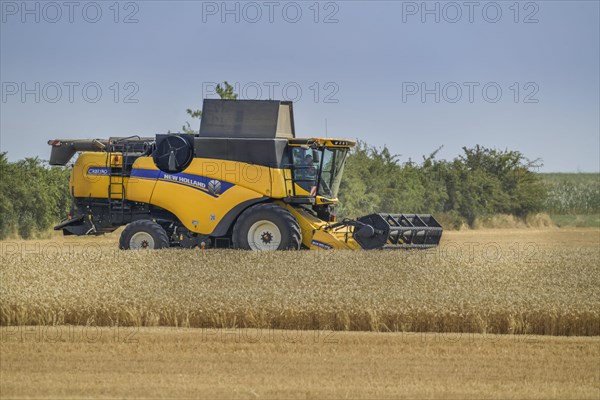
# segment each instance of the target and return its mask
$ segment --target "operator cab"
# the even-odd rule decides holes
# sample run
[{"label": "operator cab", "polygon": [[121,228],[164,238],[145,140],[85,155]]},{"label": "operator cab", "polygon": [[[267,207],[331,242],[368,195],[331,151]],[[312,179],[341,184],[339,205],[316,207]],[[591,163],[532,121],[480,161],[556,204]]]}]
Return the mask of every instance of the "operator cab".
[{"label": "operator cab", "polygon": [[295,191],[295,196],[317,197],[316,204],[327,204],[336,202],[344,166],[350,148],[355,145],[355,141],[330,139],[290,139],[289,143],[290,153],[290,159],[292,163],[292,175]]}]

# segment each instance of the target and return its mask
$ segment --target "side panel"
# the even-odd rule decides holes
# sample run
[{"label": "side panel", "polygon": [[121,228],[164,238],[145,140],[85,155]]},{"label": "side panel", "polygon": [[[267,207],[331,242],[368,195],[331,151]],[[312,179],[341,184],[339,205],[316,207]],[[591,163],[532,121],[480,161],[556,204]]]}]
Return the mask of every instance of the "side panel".
[{"label": "side panel", "polygon": [[[211,234],[221,220],[235,207],[242,203],[252,204],[254,200],[269,198],[282,198],[286,196],[286,177],[290,180],[290,171],[283,169],[271,169],[265,166],[222,160],[196,158],[186,170],[177,174],[169,174],[158,170],[151,157],[139,157],[133,165],[131,176],[125,178],[125,192],[127,200],[155,205],[175,214],[190,231],[203,234]],[[109,170],[107,166],[107,153],[94,152],[84,153],[80,155],[73,168],[71,179],[71,184],[74,196],[81,198],[108,198]]]},{"label": "side panel", "polygon": [[303,245],[310,248],[312,239],[315,232],[324,225],[324,222],[315,217],[311,214],[301,208],[297,208],[292,206],[288,204],[281,203],[282,206],[288,209],[296,219],[300,225]]},{"label": "side panel", "polygon": [[302,233],[302,239],[303,245],[312,250],[327,250],[331,249],[342,250],[353,250],[361,248],[359,244],[353,239],[350,231],[345,227],[336,231],[322,229],[328,224],[301,208],[295,207],[281,203],[281,205],[287,208],[293,215],[299,223]]},{"label": "side panel", "polygon": [[[70,183],[74,197],[85,198],[108,198],[109,173],[109,169],[107,165],[107,159],[108,153],[104,152],[85,152],[80,154],[72,170]],[[146,203],[150,202],[152,192],[154,188],[156,181],[125,177],[124,180],[126,197],[128,200]],[[134,168],[155,168],[152,159],[148,157],[141,157],[135,161]],[[120,182],[120,177],[113,177],[113,182],[117,186]],[[114,162],[117,156],[113,156],[113,165],[120,166],[120,163]],[[112,198],[119,198],[119,194],[113,194]]]},{"label": "side panel", "polygon": [[[175,174],[165,173],[157,169],[150,157],[141,157],[134,165],[128,187],[128,199],[141,201],[142,196],[147,195],[148,189],[142,187],[144,181],[155,183],[151,196],[147,202],[165,209],[176,215],[186,228],[193,232],[204,234],[211,234],[221,220],[228,212],[241,203],[271,197],[271,176],[269,168],[265,167],[229,161],[208,159],[194,159],[190,165],[185,171]],[[140,186],[141,190],[135,189]]]},{"label": "side panel", "polygon": [[[170,182],[169,177],[158,180],[150,203],[163,208],[176,215],[186,228],[193,232],[204,234],[211,234],[221,219],[234,207],[240,202],[263,197],[258,193],[242,187],[234,185],[221,191],[226,190],[220,193],[212,194],[196,187]],[[227,182],[223,181],[217,181],[222,188],[226,186]],[[198,175],[193,179],[199,179]],[[214,181],[210,179],[209,184]]]},{"label": "side panel", "polygon": [[276,198],[280,198],[289,197],[293,196],[293,190],[292,185],[293,183],[290,169],[276,169],[274,168],[270,170],[271,175],[271,179],[272,191],[271,197]]},{"label": "side panel", "polygon": [[155,188],[157,181],[156,179],[145,179],[135,176],[135,171],[144,170],[157,170],[157,169],[151,157],[139,157],[134,163],[132,167],[132,176],[125,179],[126,183],[126,198],[131,201],[135,201],[145,203],[151,203],[152,194]]},{"label": "side panel", "polygon": [[329,231],[317,230],[313,236],[309,248],[311,250],[331,250],[335,249],[340,250],[358,250],[362,247],[352,238],[351,231],[350,233],[346,227],[344,230],[336,231],[335,232]]},{"label": "side panel", "polygon": [[90,197],[95,198],[108,198],[109,171],[107,166],[107,153],[93,152],[85,152],[80,154],[73,167],[71,175],[71,190],[74,197],[79,197],[86,198]]}]

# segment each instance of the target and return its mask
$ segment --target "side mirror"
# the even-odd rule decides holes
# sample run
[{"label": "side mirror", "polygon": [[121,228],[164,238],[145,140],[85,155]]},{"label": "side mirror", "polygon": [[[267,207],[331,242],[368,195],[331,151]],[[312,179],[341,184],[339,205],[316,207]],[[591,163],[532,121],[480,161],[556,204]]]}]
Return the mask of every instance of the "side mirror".
[{"label": "side mirror", "polygon": [[318,163],[320,162],[320,152],[316,149],[312,149],[312,154],[313,162]]}]

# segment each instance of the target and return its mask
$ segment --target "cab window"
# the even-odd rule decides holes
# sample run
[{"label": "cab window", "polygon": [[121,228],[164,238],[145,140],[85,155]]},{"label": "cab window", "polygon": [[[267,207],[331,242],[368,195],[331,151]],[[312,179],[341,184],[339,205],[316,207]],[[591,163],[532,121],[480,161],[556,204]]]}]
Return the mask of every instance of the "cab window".
[{"label": "cab window", "polygon": [[310,193],[312,187],[316,186],[316,181],[318,177],[318,170],[319,166],[318,163],[313,160],[312,151],[300,147],[296,147],[292,149],[293,165],[293,178],[296,184],[305,190]]}]

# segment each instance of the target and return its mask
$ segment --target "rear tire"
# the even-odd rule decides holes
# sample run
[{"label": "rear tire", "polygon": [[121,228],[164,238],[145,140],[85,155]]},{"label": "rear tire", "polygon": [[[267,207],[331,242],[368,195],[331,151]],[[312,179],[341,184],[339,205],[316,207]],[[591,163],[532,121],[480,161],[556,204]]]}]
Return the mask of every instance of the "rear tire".
[{"label": "rear tire", "polygon": [[234,248],[250,250],[266,251],[273,250],[299,250],[301,245],[301,233],[299,224],[292,214],[286,209],[278,205],[270,203],[263,203],[251,207],[245,210],[240,216],[234,226],[232,238]]},{"label": "rear tire", "polygon": [[149,220],[139,220],[128,224],[121,234],[119,244],[120,249],[127,250],[149,250],[160,249],[169,247],[170,244],[168,236],[165,230],[156,222]]}]

